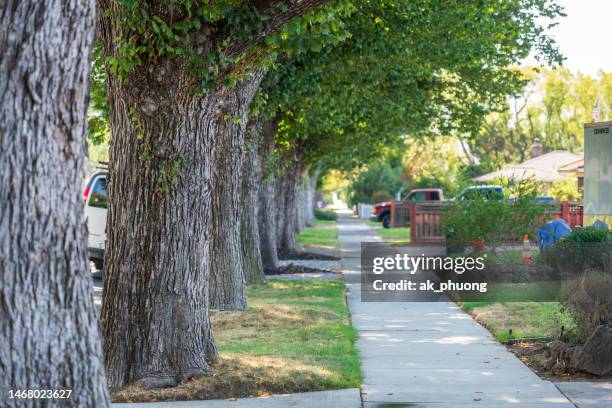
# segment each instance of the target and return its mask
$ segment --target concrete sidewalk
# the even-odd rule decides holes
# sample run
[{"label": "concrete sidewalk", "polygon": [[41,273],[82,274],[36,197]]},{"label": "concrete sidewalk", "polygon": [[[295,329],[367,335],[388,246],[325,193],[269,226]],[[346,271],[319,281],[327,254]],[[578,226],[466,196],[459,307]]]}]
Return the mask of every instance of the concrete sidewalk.
[{"label": "concrete sidewalk", "polygon": [[612,382],[559,382],[555,384],[578,408],[612,408]]},{"label": "concrete sidewalk", "polygon": [[[349,291],[348,300],[353,322],[359,336],[357,344],[360,354],[364,379],[362,390],[364,407],[429,407],[434,408],[457,407],[474,407],[569,408],[574,406],[552,383],[541,379],[502,346],[481,326],[451,302],[412,302],[394,303],[388,302],[362,303],[360,293],[360,242],[379,240],[369,227],[360,220],[344,215],[339,220],[339,237],[343,266]],[[421,254],[426,248],[415,248],[415,254]]]}]

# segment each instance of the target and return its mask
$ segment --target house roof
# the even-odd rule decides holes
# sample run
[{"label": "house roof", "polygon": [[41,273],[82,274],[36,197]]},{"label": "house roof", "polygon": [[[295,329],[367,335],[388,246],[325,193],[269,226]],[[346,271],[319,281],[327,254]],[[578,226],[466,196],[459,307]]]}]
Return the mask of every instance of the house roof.
[{"label": "house roof", "polygon": [[582,159],[582,154],[577,154],[566,151],[553,151],[515,165],[507,166],[497,171],[474,178],[475,181],[487,182],[502,178],[503,179],[510,178],[519,181],[530,179],[534,179],[543,182],[551,182],[559,180],[563,177],[558,171],[564,166]]},{"label": "house roof", "polygon": [[584,170],[584,159],[580,159],[573,162],[571,162],[562,166],[558,168],[558,171],[562,173],[573,172],[579,172]]}]

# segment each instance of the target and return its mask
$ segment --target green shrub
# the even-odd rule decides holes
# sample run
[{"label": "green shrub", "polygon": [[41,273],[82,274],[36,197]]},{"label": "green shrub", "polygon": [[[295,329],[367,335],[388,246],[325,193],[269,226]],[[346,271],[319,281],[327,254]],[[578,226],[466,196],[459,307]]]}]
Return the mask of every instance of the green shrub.
[{"label": "green shrub", "polygon": [[553,268],[557,275],[562,274],[570,274],[574,276],[587,270],[608,271],[612,271],[612,244],[609,239],[607,232],[595,227],[585,227],[576,229],[545,250],[542,254],[541,260]]},{"label": "green shrub", "polygon": [[579,339],[584,341],[590,336],[599,324],[612,324],[612,258],[612,246],[608,232],[593,226],[588,226],[581,228],[577,228],[557,242],[553,246],[543,253],[542,259],[556,271],[573,276],[579,275],[577,279],[572,280],[564,290],[560,301],[571,313],[576,323]]},{"label": "green shrub", "polygon": [[474,199],[476,200],[455,201],[448,204],[443,211],[443,225],[445,234],[450,245],[459,245],[469,243],[473,241],[485,241],[490,243],[495,240],[494,237],[498,229],[497,221],[500,217],[500,214],[505,211],[507,206],[504,201],[487,201],[483,199]]},{"label": "green shrub", "polygon": [[583,193],[578,188],[578,183],[576,177],[565,178],[559,181],[553,182],[549,194],[554,197],[557,201],[561,202],[566,201],[583,201]]},{"label": "green shrub", "polygon": [[374,203],[378,203],[383,202],[392,201],[393,199],[392,195],[388,192],[383,190],[379,190],[372,194],[372,196],[370,200],[370,202]]},{"label": "green shrub", "polygon": [[335,221],[338,217],[337,213],[335,211],[327,210],[323,210],[316,208],[315,207],[314,212],[315,218],[321,220]]},{"label": "green shrub", "polygon": [[528,181],[509,185],[504,189],[512,195],[512,200],[501,199],[497,200],[493,199],[489,200],[478,194],[472,199],[450,202],[443,210],[443,227],[449,246],[459,248],[464,244],[474,241],[483,241],[488,245],[495,246],[502,242],[510,240],[520,240],[526,233],[531,239],[535,239],[537,228],[544,224],[547,218],[551,216],[550,207],[537,201],[537,187],[532,183]]},{"label": "green shrub", "polygon": [[567,242],[584,243],[609,242],[608,232],[596,227],[592,226],[586,226],[588,227],[578,228],[574,229],[571,233],[562,238],[561,241]]},{"label": "green shrub", "polygon": [[590,336],[599,324],[612,324],[612,296],[610,296],[612,289],[612,276],[609,271],[603,272],[588,271],[581,276],[570,283],[564,290],[561,298],[561,302],[570,312],[576,324],[579,338],[584,341]]},{"label": "green shrub", "polygon": [[475,241],[483,241],[488,245],[495,245],[508,240],[520,240],[525,233],[534,240],[537,228],[543,224],[547,216],[547,207],[533,199],[518,199],[512,202],[504,200],[487,200],[478,198],[473,200],[457,201],[450,203],[445,207],[443,216],[444,230],[447,240],[451,246],[457,246]]}]

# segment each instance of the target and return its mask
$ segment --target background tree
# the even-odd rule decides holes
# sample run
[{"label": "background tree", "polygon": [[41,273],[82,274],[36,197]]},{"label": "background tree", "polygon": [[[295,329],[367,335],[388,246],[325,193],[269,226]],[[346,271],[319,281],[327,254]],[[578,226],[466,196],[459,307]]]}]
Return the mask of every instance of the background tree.
[{"label": "background tree", "polygon": [[474,133],[475,136],[465,141],[470,146],[470,152],[478,158],[483,171],[490,171],[501,167],[507,163],[514,162],[522,162],[530,157],[530,147],[536,140],[542,137],[542,129],[539,118],[542,114],[541,109],[533,104],[537,96],[537,83],[535,82],[538,77],[537,71],[532,69],[522,69],[521,73],[527,82],[520,94],[509,97],[501,111],[489,114],[482,124],[478,132]]},{"label": "background tree", "polygon": [[415,188],[442,188],[446,197],[452,197],[464,189],[468,183],[463,173],[464,167],[469,163],[469,159],[461,147],[459,139],[452,136],[439,136],[434,139],[410,138],[406,140],[407,147],[403,157],[403,165],[402,178],[408,190]]},{"label": "background tree", "polygon": [[[70,406],[109,406],[86,250],[86,227],[83,221],[83,206],[80,188],[82,182],[85,156],[85,122],[88,100],[90,66],[96,14],[94,1],[9,1],[0,2],[0,89],[3,95],[0,111],[0,246],[0,383],[1,390],[48,389],[71,389],[72,393],[65,403]],[[39,406],[40,400],[21,399],[22,406]]]},{"label": "background tree", "polygon": [[600,120],[605,120],[609,115],[609,107],[612,102],[612,75],[601,72],[595,77],[571,72],[565,68],[547,69],[530,69],[523,70],[529,83],[521,95],[509,98],[504,109],[488,116],[480,130],[465,138],[472,152],[482,165],[482,172],[496,170],[510,163],[518,163],[531,158],[530,146],[537,140],[543,145],[544,151],[563,150],[578,152],[583,151],[583,124],[592,122],[592,112],[598,100],[600,104]]},{"label": "background tree", "polygon": [[542,92],[541,108],[544,113],[543,124],[543,143],[550,150],[560,149],[580,152],[583,148],[583,139],[584,135],[583,124],[592,122],[592,113],[598,99],[601,99],[600,115],[602,120],[606,117],[608,110],[609,96],[601,94],[601,90],[605,89],[605,82],[610,77],[602,76],[599,80],[579,73],[573,74],[566,69],[558,69],[545,71],[540,85]]},{"label": "background tree", "polygon": [[260,184],[263,170],[259,159],[260,137],[262,131],[263,121],[256,119],[251,119],[248,124],[248,131],[245,149],[245,156],[243,173],[241,184],[240,201],[239,206],[243,211],[240,216],[240,241],[243,261],[242,266],[245,283],[262,283],[266,281],[263,265],[263,261],[260,249],[261,236],[259,226],[259,213],[268,209],[260,209]]},{"label": "background tree", "polygon": [[[390,163],[387,161],[373,162],[366,170],[358,173],[353,181],[349,190],[349,204],[354,205],[358,203],[373,203],[395,199],[395,194],[402,189],[401,175],[401,167],[400,163]],[[381,193],[386,193],[387,199],[380,198]]]}]

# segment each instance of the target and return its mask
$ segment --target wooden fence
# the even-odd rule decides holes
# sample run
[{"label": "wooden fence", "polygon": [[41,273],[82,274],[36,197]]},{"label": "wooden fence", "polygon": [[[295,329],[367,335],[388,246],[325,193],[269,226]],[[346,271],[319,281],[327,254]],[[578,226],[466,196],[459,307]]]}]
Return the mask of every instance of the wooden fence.
[{"label": "wooden fence", "polygon": [[[406,202],[396,201],[391,204],[391,227],[411,227],[410,234],[412,243],[418,244],[423,243],[444,243],[445,239],[442,226],[442,210],[445,203],[439,202]],[[572,229],[583,225],[583,207],[582,203],[576,202],[563,202],[558,204],[558,210],[554,210],[554,216],[564,220]]]},{"label": "wooden fence", "polygon": [[560,210],[556,213],[556,217],[564,220],[572,229],[583,226],[583,204],[579,202],[562,202],[560,205]]},{"label": "wooden fence", "polygon": [[410,231],[411,243],[418,243],[437,244],[445,242],[445,238],[442,225],[442,216],[443,202],[411,202],[409,206],[410,221],[411,227]]},{"label": "wooden fence", "polygon": [[410,215],[409,213],[409,209],[411,202],[403,201],[394,201],[391,203],[390,214],[390,227],[408,227],[410,224],[409,219]]}]

